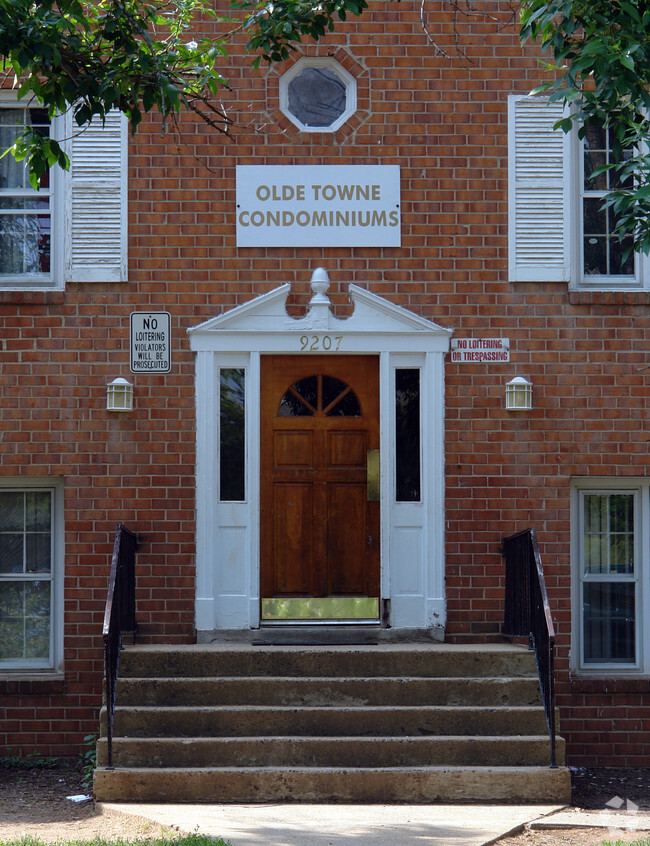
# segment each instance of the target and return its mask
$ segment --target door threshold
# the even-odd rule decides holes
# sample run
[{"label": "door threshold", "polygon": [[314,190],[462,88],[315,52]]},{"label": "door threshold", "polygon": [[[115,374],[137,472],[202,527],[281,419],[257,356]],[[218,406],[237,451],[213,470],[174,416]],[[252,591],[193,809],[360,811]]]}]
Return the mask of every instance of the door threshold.
[{"label": "door threshold", "polygon": [[343,627],[380,627],[380,621],[377,619],[344,619],[304,620],[298,619],[266,620],[262,619],[260,623],[261,628],[283,629],[308,628],[320,629],[329,627],[337,629]]},{"label": "door threshold", "polygon": [[262,597],[261,602],[261,623],[299,624],[342,623],[357,624],[369,621],[379,622],[380,612],[380,604],[379,597],[361,596],[330,596],[326,597]]}]

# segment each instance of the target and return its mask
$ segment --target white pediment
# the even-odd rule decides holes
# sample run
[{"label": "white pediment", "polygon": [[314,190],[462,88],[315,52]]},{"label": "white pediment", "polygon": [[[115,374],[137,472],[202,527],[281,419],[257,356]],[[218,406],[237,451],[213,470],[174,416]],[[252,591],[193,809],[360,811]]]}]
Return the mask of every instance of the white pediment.
[{"label": "white pediment", "polygon": [[[221,346],[215,336],[233,333],[249,336],[253,333],[277,337],[289,333],[293,336],[302,333],[328,333],[338,336],[383,336],[419,338],[421,349],[430,348],[432,339],[436,339],[435,348],[441,352],[441,344],[447,349],[452,330],[440,326],[356,285],[350,284],[349,291],[354,307],[353,314],[341,320],[333,314],[327,292],[329,280],[324,269],[318,268],[312,276],[311,285],[313,294],[305,316],[292,318],[287,312],[286,303],[291,285],[286,284],[188,330],[191,348],[195,350]],[[424,343],[424,335],[430,340]]]}]

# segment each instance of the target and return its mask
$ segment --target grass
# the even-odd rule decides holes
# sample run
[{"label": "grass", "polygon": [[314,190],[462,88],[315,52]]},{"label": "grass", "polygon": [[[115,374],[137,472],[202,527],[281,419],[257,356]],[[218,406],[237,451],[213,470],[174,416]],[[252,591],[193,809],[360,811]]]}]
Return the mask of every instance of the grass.
[{"label": "grass", "polygon": [[[222,839],[200,834],[192,834],[170,839],[164,838],[133,840],[103,840],[99,838],[87,841],[77,840],[58,841],[65,846],[146,846],[183,846],[229,846],[231,845]],[[0,846],[46,846],[43,841],[33,837],[25,837],[19,840],[5,841],[0,840]],[[51,846],[49,842],[47,846]]]}]

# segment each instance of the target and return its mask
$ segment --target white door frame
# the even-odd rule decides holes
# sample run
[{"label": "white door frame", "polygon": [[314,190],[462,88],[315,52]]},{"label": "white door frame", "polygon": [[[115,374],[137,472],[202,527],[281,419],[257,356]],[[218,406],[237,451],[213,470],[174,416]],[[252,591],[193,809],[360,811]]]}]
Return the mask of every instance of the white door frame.
[{"label": "white door frame", "polygon": [[[260,458],[260,357],[265,354],[373,354],[379,356],[381,457],[381,596],[390,600],[390,626],[395,629],[430,630],[436,637],[443,637],[446,616],[444,582],[444,359],[452,332],[355,285],[348,286],[355,310],[345,321],[333,316],[326,292],[330,281],[321,267],[312,276],[312,296],[306,316],[297,320],[286,315],[286,300],[291,287],[287,284],[188,330],[191,349],[196,353],[197,489],[196,629],[199,641],[223,630],[251,630],[260,626],[259,548]],[[420,368],[422,502],[396,503],[393,459],[395,432],[395,369]],[[221,368],[242,368],[245,374],[246,495],[243,502],[219,502],[219,389]]]}]

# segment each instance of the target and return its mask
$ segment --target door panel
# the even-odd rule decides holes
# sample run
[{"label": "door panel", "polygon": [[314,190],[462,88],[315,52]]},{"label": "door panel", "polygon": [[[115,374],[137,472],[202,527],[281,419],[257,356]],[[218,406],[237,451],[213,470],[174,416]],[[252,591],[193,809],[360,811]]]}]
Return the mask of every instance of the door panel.
[{"label": "door panel", "polygon": [[288,432],[280,431],[275,433],[274,447],[276,467],[290,467],[311,468],[313,464],[313,432]]},{"label": "door panel", "polygon": [[367,443],[366,432],[340,432],[334,431],[328,433],[328,463],[331,469],[342,467],[347,468],[358,468],[364,475],[366,471]]},{"label": "door panel", "polygon": [[[366,574],[364,568],[358,565],[365,560],[366,534],[365,536],[367,503],[366,484],[358,485],[331,483],[328,488],[327,556],[329,568],[330,590],[332,594],[364,595],[366,588]],[[346,529],[350,524],[358,526],[360,531],[351,532]]]},{"label": "door panel", "polygon": [[[261,368],[261,583],[262,608],[283,608],[288,617],[305,618],[297,598],[319,598],[313,606],[319,619],[341,614],[340,608],[379,608],[379,501],[369,501],[367,485],[367,454],[379,447],[378,357],[372,356],[264,356]],[[328,601],[356,597],[378,600],[351,602]]]},{"label": "door panel", "polygon": [[[274,510],[276,517],[274,536],[276,570],[274,580],[277,594],[299,595],[308,594],[313,590],[312,544],[313,538],[312,516],[313,512],[313,486],[306,484],[277,484],[274,489]],[[295,561],[304,560],[307,566],[300,568],[295,567]]]}]

